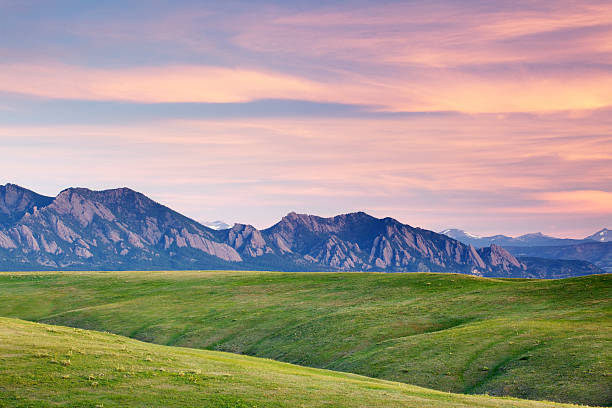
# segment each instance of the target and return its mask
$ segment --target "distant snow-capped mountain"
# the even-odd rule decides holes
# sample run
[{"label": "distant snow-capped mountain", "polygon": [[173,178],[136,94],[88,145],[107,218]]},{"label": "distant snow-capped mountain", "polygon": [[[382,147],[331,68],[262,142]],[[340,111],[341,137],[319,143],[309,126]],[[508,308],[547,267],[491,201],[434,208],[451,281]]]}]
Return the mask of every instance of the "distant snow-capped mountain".
[{"label": "distant snow-capped mountain", "polygon": [[568,245],[582,243],[587,239],[582,240],[558,238],[542,234],[541,232],[525,234],[517,237],[512,237],[504,235],[482,236],[478,236],[459,229],[444,229],[441,233],[466,244],[470,244],[476,247],[481,248],[494,244],[502,246],[524,247],[537,246],[551,246]]},{"label": "distant snow-capped mountain", "polygon": [[592,240],[600,242],[611,242],[612,240],[612,230],[605,228],[603,228],[603,229],[585,238],[585,239],[590,240]]},{"label": "distant snow-capped mountain", "polygon": [[458,229],[447,229],[442,231],[439,233],[446,235],[455,239],[458,239],[455,237],[459,237],[469,239],[479,239],[483,237],[476,235],[475,235],[465,231]]},{"label": "distant snow-capped mountain", "polygon": [[568,261],[575,260],[587,261],[608,272],[612,272],[612,231],[605,228],[581,240],[556,238],[539,233],[527,234],[515,238],[503,235],[497,235],[485,237],[477,236],[458,229],[448,229],[441,231],[441,233],[466,244],[481,248],[485,248],[491,245],[501,245],[510,253],[533,270],[542,269],[550,270],[554,268],[561,270],[570,267],[577,267],[579,264],[569,265],[563,265],[552,262],[546,265],[537,266],[531,262],[531,258],[525,257],[534,257],[552,260],[564,260]]},{"label": "distant snow-capped mountain", "polygon": [[224,222],[219,220],[215,220],[217,221],[202,221],[201,224],[215,230],[223,230],[231,228],[231,226]]}]

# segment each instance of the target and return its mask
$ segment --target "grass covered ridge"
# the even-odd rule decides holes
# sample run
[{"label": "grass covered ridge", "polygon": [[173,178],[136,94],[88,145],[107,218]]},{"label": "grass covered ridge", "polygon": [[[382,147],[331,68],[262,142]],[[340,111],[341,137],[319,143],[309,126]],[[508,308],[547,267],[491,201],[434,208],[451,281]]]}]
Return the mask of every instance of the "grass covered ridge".
[{"label": "grass covered ridge", "polygon": [[154,343],[226,351],[263,357],[309,366],[345,371],[453,392],[516,396],[522,398],[612,406],[612,274],[551,281],[485,279],[453,274],[301,273],[190,272],[13,273],[0,275],[0,315],[54,324],[107,331]]},{"label": "grass covered ridge", "polygon": [[302,367],[269,360],[226,353],[155,345],[115,335],[64,327],[44,325],[0,317],[0,406],[21,407],[45,407],[56,404],[71,407],[182,407],[186,406],[239,408],[260,407],[468,407],[562,407],[558,404],[445,393],[404,384],[372,379],[355,375]]}]

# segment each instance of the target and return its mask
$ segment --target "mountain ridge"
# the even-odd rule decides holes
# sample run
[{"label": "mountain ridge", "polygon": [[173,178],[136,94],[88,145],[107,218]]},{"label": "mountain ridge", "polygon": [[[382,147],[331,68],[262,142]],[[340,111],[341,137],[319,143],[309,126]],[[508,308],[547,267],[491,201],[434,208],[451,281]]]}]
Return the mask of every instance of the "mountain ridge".
[{"label": "mountain ridge", "polygon": [[236,224],[228,229],[216,230],[205,226],[127,187],[99,191],[78,187],[65,188],[54,198],[41,196],[20,186],[6,185],[2,191],[9,191],[6,208],[11,220],[0,227],[0,268],[5,269],[228,269],[270,269],[304,271],[375,271],[404,272],[421,271],[466,273],[480,276],[511,277],[546,277],[541,268],[535,275],[508,251],[497,245],[479,249],[438,233],[402,223],[390,217],[379,219],[362,212],[343,214],[328,218],[291,212],[271,227],[261,230],[246,224]]},{"label": "mountain ridge", "polygon": [[527,247],[515,247],[509,246],[505,248],[516,257],[522,258],[527,257],[535,257],[552,260],[585,261],[595,265],[608,273],[612,273],[612,242],[603,242],[592,241],[571,245],[553,246]]},{"label": "mountain ridge", "polygon": [[[165,258],[171,258],[173,251],[179,248],[196,249],[225,261],[236,261],[241,258],[230,246],[215,241],[207,228],[133,190],[126,188],[98,191],[81,188],[68,188],[60,192],[50,204],[27,213],[16,223],[9,228],[0,231],[0,248],[13,251],[13,257],[18,263],[39,265],[52,268],[93,267],[119,267],[133,265],[145,265],[157,261],[164,265],[182,264]],[[5,252],[2,261],[11,257]],[[184,263],[188,263],[188,259],[183,259]]]}]

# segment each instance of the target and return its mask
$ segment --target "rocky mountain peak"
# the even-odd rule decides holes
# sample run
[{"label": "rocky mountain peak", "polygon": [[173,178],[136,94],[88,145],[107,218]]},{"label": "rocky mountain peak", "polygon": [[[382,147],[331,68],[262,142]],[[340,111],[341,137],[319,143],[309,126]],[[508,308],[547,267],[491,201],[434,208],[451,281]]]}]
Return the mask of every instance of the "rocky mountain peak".
[{"label": "rocky mountain peak", "polygon": [[339,233],[354,229],[361,229],[365,226],[369,225],[373,222],[382,225],[393,219],[378,219],[363,212],[346,213],[332,217],[322,217],[311,215],[292,212],[285,216],[278,224],[268,229],[285,229],[295,231],[299,230],[305,233]]},{"label": "rocky mountain peak", "polygon": [[296,226],[300,225],[309,228],[319,223],[323,218],[307,214],[300,214],[295,212],[291,212],[284,216],[278,224],[282,224],[287,225]]},{"label": "rocky mountain peak", "polygon": [[525,266],[518,261],[515,257],[502,247],[492,243],[491,246],[487,248],[481,248],[478,252],[482,259],[486,263],[491,267],[500,269],[501,271],[509,273],[516,269],[520,269],[524,270]]},{"label": "rocky mountain peak", "polygon": [[[43,209],[24,215],[20,222],[4,232],[0,229],[0,250],[18,250],[28,258],[33,257],[38,264],[53,267],[69,267],[86,264],[101,267],[141,264],[153,266],[188,265],[206,258],[208,262],[241,262],[241,257],[233,248],[213,236],[213,231],[129,188],[123,188],[99,191],[82,188],[69,188],[64,190]],[[14,253],[11,259],[23,257]]]},{"label": "rocky mountain peak", "polygon": [[20,220],[26,213],[31,213],[36,209],[45,207],[53,201],[53,198],[41,195],[17,185],[9,183],[5,185],[0,185],[0,228],[7,228]]},{"label": "rocky mountain peak", "polygon": [[313,231],[318,229],[325,224],[325,219],[320,217],[315,216],[306,214],[300,214],[293,212],[289,212],[286,216],[282,218],[280,222],[269,228],[272,229],[281,229],[289,231],[304,230],[308,230]]},{"label": "rocky mountain peak", "polygon": [[62,191],[59,195],[78,195],[90,200],[114,205],[127,204],[131,205],[145,203],[151,204],[155,202],[141,193],[126,187],[103,190],[91,190],[87,188],[77,187],[72,187]]},{"label": "rocky mountain peak", "polygon": [[242,224],[235,224],[233,227],[221,233],[226,233],[225,239],[227,243],[241,254],[253,257],[261,256],[267,253],[274,253],[273,249],[267,245],[266,241],[259,230],[250,225]]}]

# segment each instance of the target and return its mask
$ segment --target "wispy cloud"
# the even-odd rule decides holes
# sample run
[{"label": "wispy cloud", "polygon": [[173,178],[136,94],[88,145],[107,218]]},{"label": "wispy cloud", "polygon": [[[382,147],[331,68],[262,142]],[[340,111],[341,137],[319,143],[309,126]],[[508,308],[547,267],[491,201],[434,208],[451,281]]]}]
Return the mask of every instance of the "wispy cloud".
[{"label": "wispy cloud", "polygon": [[383,111],[454,111],[472,113],[501,112],[533,112],[563,110],[594,109],[612,106],[612,76],[597,70],[583,70],[583,75],[575,77],[556,76],[543,73],[519,80],[464,73],[432,72],[415,72],[419,80],[400,75],[388,80],[373,78],[360,74],[348,74],[340,81],[322,82],[279,73],[201,66],[170,66],[146,68],[106,69],[79,67],[52,63],[38,65],[8,64],[0,65],[0,91],[47,98],[104,101],[124,101],[150,103],[198,102],[203,103],[232,103],[271,99],[281,99],[374,106]]},{"label": "wispy cloud", "polygon": [[543,205],[536,209],[528,209],[528,211],[537,211],[549,213],[554,212],[564,213],[575,212],[591,214],[596,213],[612,215],[612,192],[608,191],[592,190],[576,190],[574,191],[563,191],[547,192],[538,194],[537,198],[543,201]]},{"label": "wispy cloud", "polygon": [[[49,98],[151,102],[243,102],[264,99],[285,99],[372,106],[385,111],[455,111],[473,113],[498,112],[533,112],[596,109],[612,105],[612,7],[603,1],[565,1],[545,4],[525,1],[520,3],[440,2],[387,3],[383,6],[362,4],[350,8],[340,5],[314,6],[308,11],[297,11],[289,4],[282,6],[267,5],[256,10],[246,4],[243,12],[191,6],[169,10],[152,9],[131,10],[129,22],[118,18],[85,18],[60,24],[45,23],[37,41],[46,36],[70,37],[77,46],[48,53],[26,55],[0,65],[0,90]],[[121,50],[122,58],[98,62],[112,50]],[[133,20],[137,10],[143,18]]]},{"label": "wispy cloud", "polygon": [[[591,220],[583,228],[591,229],[608,217],[609,192],[612,188],[611,159],[600,154],[612,150],[612,122],[595,120],[597,114],[575,117],[559,113],[547,115],[454,115],[441,120],[436,117],[341,119],[337,118],[285,119],[175,120],[125,126],[0,127],[0,137],[6,158],[0,167],[7,180],[35,187],[40,177],[37,162],[45,161],[47,184],[61,187],[77,184],[101,188],[127,184],[149,193],[167,204],[196,218],[225,218],[232,222],[239,213],[241,219],[265,227],[291,209],[330,215],[337,212],[367,210],[381,216],[394,216],[412,224],[437,229],[465,220],[480,232],[495,232],[511,219],[521,216],[505,233],[521,233],[536,227],[551,231],[569,231],[556,224],[563,219],[581,214]],[[571,152],[581,152],[581,157],[574,157]],[[401,208],[393,213],[388,208]]]},{"label": "wispy cloud", "polygon": [[[611,45],[609,39],[612,10],[605,1],[561,1],[553,3],[524,2],[520,4],[504,2],[486,3],[427,2],[401,3],[361,7],[320,9],[306,12],[270,15],[264,24],[252,23],[234,39],[240,44],[258,51],[299,55],[324,56],[333,61],[346,60],[378,66],[390,61],[402,65],[421,65],[439,67],[515,62],[551,62],[551,56],[609,52]],[[574,49],[577,44],[583,45],[582,49]],[[535,44],[539,53],[532,52]],[[572,36],[563,35],[571,30]]]},{"label": "wispy cloud", "polygon": [[204,66],[171,66],[144,68],[110,69],[90,68],[51,63],[34,65],[10,64],[0,65],[0,91],[25,94],[48,98],[68,99],[134,101],[151,103],[162,102],[209,102],[213,103],[240,102],[261,99],[279,98],[310,99],[309,95],[317,92],[319,85],[309,81],[288,75],[247,70]]}]

